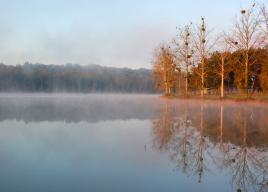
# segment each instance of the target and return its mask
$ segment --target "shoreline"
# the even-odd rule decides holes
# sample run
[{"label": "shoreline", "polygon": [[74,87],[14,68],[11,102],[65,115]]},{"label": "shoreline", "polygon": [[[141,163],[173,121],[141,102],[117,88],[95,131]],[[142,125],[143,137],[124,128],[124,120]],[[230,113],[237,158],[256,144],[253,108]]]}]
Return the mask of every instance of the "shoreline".
[{"label": "shoreline", "polygon": [[[237,102],[253,102],[268,103],[268,95],[267,98],[256,98],[252,97],[244,98],[233,98],[229,96],[222,98],[219,96],[204,96],[203,98],[199,96],[193,96],[195,97],[188,96],[190,97],[182,96],[161,96],[159,97],[163,99],[176,100],[187,100],[204,101],[217,101],[224,102],[228,101]],[[262,95],[265,96],[267,95]]]}]

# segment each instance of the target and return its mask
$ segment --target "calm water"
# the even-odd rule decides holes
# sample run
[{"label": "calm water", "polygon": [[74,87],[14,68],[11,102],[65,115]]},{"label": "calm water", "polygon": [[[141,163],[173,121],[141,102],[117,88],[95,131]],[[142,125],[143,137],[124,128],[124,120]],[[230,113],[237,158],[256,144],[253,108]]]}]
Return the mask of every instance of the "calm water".
[{"label": "calm water", "polygon": [[175,101],[161,99],[156,96],[132,95],[16,95],[1,95],[0,102],[0,191],[15,192],[25,191],[29,192],[110,191],[213,191],[221,192],[234,191],[268,191],[268,104],[224,102]]}]

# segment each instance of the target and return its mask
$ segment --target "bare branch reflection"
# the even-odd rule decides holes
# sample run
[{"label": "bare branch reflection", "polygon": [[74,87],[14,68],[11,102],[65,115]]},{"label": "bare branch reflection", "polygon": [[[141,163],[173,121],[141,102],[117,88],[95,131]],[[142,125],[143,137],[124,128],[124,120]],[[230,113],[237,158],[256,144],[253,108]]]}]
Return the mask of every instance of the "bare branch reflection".
[{"label": "bare branch reflection", "polygon": [[267,122],[258,110],[254,108],[239,107],[228,104],[213,105],[201,102],[190,105],[189,103],[174,105],[172,103],[166,102],[163,107],[158,119],[153,121],[153,126],[154,146],[162,152],[167,152],[179,171],[183,172],[187,177],[192,176],[196,176],[198,182],[202,182],[207,172],[219,172],[225,170],[228,174],[233,188],[238,191],[268,191],[268,145]]}]

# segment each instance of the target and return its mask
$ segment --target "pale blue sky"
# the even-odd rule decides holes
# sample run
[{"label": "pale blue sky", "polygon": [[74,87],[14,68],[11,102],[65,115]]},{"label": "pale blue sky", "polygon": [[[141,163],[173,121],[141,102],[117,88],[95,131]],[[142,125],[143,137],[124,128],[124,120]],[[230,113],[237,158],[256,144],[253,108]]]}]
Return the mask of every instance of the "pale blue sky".
[{"label": "pale blue sky", "polygon": [[13,65],[18,64],[22,64],[27,61],[49,64],[54,64],[77,63],[84,65],[89,64],[97,64],[109,66],[137,68],[142,67],[150,68],[152,55],[155,47],[163,41],[167,41],[176,34],[176,26],[185,25],[191,21],[195,23],[199,21],[201,16],[205,16],[209,25],[219,31],[230,27],[241,6],[246,6],[253,1],[245,0],[187,0],[182,1],[178,0],[0,0],[0,62]]}]

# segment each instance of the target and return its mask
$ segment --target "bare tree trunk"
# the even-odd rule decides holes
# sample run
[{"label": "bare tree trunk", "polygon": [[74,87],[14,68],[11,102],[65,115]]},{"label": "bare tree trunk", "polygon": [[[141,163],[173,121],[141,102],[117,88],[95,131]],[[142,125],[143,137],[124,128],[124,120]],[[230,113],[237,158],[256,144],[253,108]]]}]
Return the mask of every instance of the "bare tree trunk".
[{"label": "bare tree trunk", "polygon": [[204,96],[204,79],[205,81],[204,76],[204,59],[202,59],[202,66],[201,79],[201,95],[202,99]]},{"label": "bare tree trunk", "polygon": [[205,51],[206,35],[206,30],[205,25],[204,18],[202,18],[202,26],[200,30],[201,36],[201,68],[202,66],[201,73],[201,96],[203,99],[204,95],[204,91],[205,75]]},{"label": "bare tree trunk", "polygon": [[180,95],[181,95],[180,91],[181,93],[181,76],[179,76],[178,81],[178,88],[179,92],[178,90],[179,94]]},{"label": "bare tree trunk", "polygon": [[165,92],[165,96],[168,96],[168,77],[166,69],[165,68],[164,76],[165,74],[164,79]]},{"label": "bare tree trunk", "polygon": [[254,89],[256,80],[254,77],[254,79],[251,86],[251,90],[252,90],[250,95],[253,96],[255,92],[255,87]]},{"label": "bare tree trunk", "polygon": [[246,95],[247,99],[249,95],[248,86],[249,85],[248,82],[249,68],[249,54],[247,50],[246,54],[245,69],[245,83]]},{"label": "bare tree trunk", "polygon": [[188,81],[189,65],[189,58],[188,60],[189,52],[189,46],[188,37],[189,31],[186,31],[186,33],[187,33],[185,37],[186,39],[186,48],[185,46],[186,52],[186,56],[185,54],[186,58],[185,56],[186,71],[185,87],[185,93],[187,98],[188,96]]},{"label": "bare tree trunk", "polygon": [[165,82],[165,96],[168,96],[168,89],[167,82]]},{"label": "bare tree trunk", "polygon": [[225,97],[224,96],[224,64],[225,60],[224,62],[224,57],[222,54],[221,59],[222,60],[221,67],[221,98]]},{"label": "bare tree trunk", "polygon": [[189,70],[189,66],[188,62],[189,62],[187,58],[186,65],[186,78],[185,82],[186,80],[185,85],[185,92],[187,98],[188,96],[188,78],[189,74],[188,76]]}]

